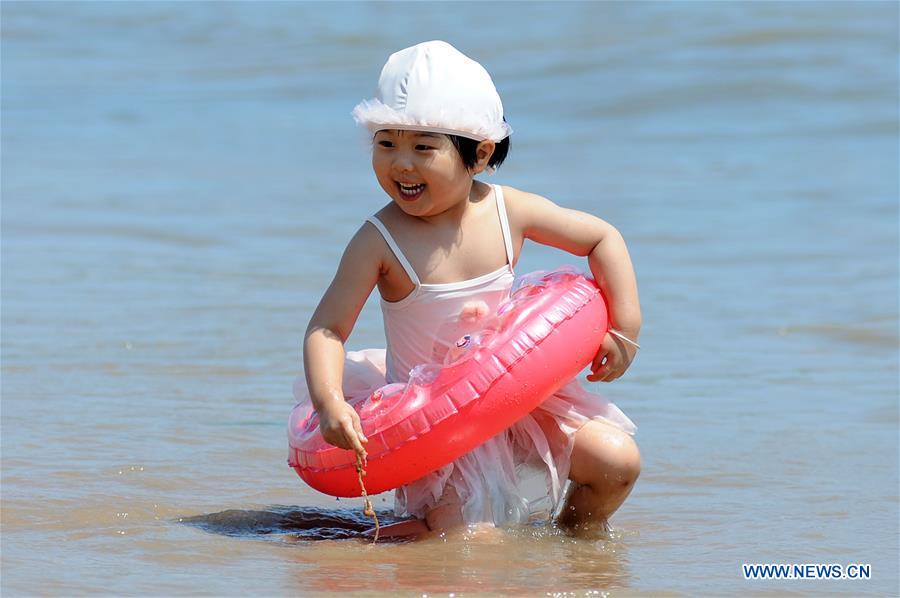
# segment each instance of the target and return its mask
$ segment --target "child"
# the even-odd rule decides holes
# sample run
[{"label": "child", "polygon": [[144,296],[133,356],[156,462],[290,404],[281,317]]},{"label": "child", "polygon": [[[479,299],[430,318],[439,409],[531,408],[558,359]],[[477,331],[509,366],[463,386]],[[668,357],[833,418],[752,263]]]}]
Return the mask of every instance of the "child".
[{"label": "child", "polygon": [[[392,54],[382,71],[375,99],[358,104],[353,117],[373,133],[372,169],[390,201],[363,224],[348,244],[334,278],[313,315],[305,337],[304,356],[307,388],[298,387],[298,400],[311,400],[318,414],[323,437],[332,444],[364,454],[366,441],[357,414],[344,398],[368,393],[387,382],[406,382],[413,366],[441,361],[456,339],[478,328],[478,319],[507,298],[514,279],[513,268],[525,239],[557,247],[578,256],[587,256],[590,269],[607,299],[613,332],[605,337],[595,356],[588,380],[610,382],[621,376],[634,358],[641,321],[635,277],[625,243],[614,227],[589,214],[562,208],[537,195],[474,180],[475,175],[498,168],[508,154],[510,129],[504,118],[501,100],[486,70],[445,42],[431,41]],[[572,380],[524,419],[457,461],[396,491],[395,513],[415,516],[421,523],[405,526],[405,531],[448,529],[462,524],[523,522],[528,519],[529,505],[518,486],[517,469],[524,464],[544,469],[553,501],[567,500],[557,521],[567,529],[605,529],[606,521],[630,493],[641,467],[638,449],[631,437],[636,427],[620,410]],[[344,345],[369,294],[378,286],[388,350],[344,353]],[[567,478],[575,482],[568,498],[561,496]]]}]

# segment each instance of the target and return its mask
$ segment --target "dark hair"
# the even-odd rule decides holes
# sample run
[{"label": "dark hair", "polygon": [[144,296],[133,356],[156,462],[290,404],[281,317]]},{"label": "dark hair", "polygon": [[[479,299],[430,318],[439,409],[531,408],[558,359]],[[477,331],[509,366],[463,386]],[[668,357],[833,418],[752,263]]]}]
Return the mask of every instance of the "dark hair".
[{"label": "dark hair", "polygon": [[[477,160],[477,147],[480,142],[469,138],[447,134],[448,137],[458,152],[463,162],[467,169],[473,168]],[[488,166],[492,168],[498,168],[507,157],[510,147],[510,138],[508,137],[496,143],[494,152],[488,162]]]}]

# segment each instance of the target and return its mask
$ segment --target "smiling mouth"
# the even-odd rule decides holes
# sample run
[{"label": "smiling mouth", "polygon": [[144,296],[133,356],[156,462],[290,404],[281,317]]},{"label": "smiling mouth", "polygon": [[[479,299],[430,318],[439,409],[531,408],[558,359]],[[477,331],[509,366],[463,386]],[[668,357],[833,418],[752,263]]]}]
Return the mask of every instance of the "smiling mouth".
[{"label": "smiling mouth", "polygon": [[402,198],[406,200],[413,200],[418,198],[424,190],[426,186],[425,184],[420,184],[408,185],[400,183],[397,183]]}]

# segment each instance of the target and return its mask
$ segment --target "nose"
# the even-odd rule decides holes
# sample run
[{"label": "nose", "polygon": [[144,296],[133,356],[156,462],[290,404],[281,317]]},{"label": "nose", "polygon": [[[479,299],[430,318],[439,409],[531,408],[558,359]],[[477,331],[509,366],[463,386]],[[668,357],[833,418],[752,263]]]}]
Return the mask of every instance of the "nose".
[{"label": "nose", "polygon": [[407,152],[399,151],[395,156],[392,166],[395,171],[404,173],[412,171],[414,167],[412,158]]}]

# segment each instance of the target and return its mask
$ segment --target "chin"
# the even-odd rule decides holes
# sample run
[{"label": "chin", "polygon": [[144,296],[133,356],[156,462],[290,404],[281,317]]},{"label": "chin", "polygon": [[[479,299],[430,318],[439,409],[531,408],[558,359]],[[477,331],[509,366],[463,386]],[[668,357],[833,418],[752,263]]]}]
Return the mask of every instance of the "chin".
[{"label": "chin", "polygon": [[395,200],[395,204],[406,214],[414,216],[424,216],[428,211],[428,207],[417,202],[410,204],[409,202],[405,202],[401,200]]}]

